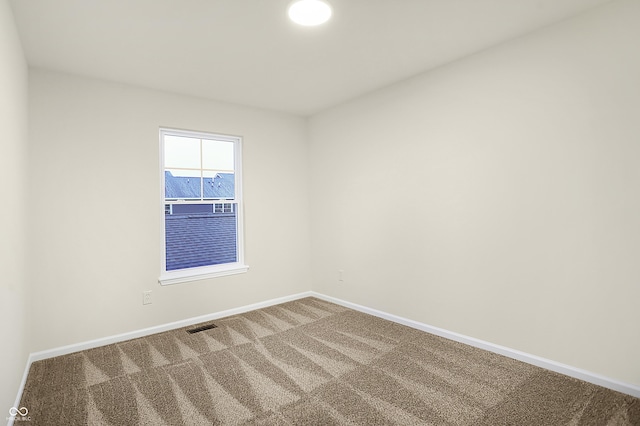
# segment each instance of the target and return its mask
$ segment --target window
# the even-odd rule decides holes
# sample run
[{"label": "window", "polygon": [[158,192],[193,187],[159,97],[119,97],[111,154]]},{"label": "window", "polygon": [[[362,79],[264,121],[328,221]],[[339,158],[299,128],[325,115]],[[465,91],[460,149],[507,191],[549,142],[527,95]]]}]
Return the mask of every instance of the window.
[{"label": "window", "polygon": [[218,203],[214,205],[214,212],[217,213],[231,213],[233,210],[233,204],[229,203]]},{"label": "window", "polygon": [[241,170],[241,138],[229,136],[160,128],[161,177],[162,185],[162,251],[160,283],[169,284],[245,272],[249,269],[244,263],[243,252]]}]

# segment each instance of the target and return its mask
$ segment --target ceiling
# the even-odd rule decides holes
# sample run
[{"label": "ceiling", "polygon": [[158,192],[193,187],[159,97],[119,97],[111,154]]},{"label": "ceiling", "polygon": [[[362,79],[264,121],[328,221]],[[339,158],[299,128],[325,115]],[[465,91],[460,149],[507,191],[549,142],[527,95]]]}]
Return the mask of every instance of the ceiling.
[{"label": "ceiling", "polygon": [[611,0],[329,0],[334,12],[332,20],[320,27],[302,27],[287,21],[286,10],[289,0],[10,0],[29,66],[89,76],[163,90],[302,115],[308,115],[570,17]]}]

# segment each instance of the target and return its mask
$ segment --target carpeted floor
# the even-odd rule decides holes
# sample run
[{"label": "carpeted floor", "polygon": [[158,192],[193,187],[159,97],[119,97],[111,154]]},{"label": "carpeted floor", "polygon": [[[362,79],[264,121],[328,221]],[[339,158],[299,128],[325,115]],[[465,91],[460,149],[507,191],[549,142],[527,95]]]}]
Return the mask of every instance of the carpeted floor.
[{"label": "carpeted floor", "polygon": [[316,299],[307,298],[214,321],[216,328],[193,334],[181,329],[32,363],[20,406],[28,407],[31,425],[200,425],[223,424],[280,425],[579,425],[640,425],[640,399],[629,396]]}]

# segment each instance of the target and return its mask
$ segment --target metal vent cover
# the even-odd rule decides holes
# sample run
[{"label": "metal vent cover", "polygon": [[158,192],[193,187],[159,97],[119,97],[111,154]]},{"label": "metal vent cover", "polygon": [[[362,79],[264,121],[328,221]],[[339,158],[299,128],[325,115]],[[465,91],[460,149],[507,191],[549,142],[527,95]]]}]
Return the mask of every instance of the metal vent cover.
[{"label": "metal vent cover", "polygon": [[217,327],[215,324],[211,323],[209,324],[208,324],[192,328],[185,330],[190,334],[192,334],[207,330],[209,330]]}]

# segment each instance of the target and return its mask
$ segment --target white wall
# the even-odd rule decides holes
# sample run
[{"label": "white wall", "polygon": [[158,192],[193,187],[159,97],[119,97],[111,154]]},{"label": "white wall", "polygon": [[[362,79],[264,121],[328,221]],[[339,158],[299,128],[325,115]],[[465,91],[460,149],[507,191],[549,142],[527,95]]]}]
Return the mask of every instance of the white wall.
[{"label": "white wall", "polygon": [[13,20],[13,14],[7,1],[1,0],[0,5],[0,176],[3,203],[0,212],[0,341],[2,346],[0,360],[0,422],[7,415],[9,408],[13,406],[27,358],[27,335],[26,300],[27,282],[25,266],[26,213],[27,175],[26,163],[27,153],[27,66]]},{"label": "white wall", "polygon": [[[640,101],[640,1],[618,1],[577,18],[505,44],[319,114],[310,121],[312,183],[312,250],[313,290],[638,385],[640,381]],[[344,269],[344,281],[339,283],[337,270]]]},{"label": "white wall", "polygon": [[[33,272],[30,308],[33,321],[30,351],[38,351],[171,322],[310,290],[310,247],[306,121],[298,117],[38,70],[30,70],[30,172],[33,178],[30,190],[30,267]],[[245,223],[245,259],[250,268],[248,273],[202,281],[166,286],[157,284],[160,265],[160,190],[158,131],[160,126],[206,131],[243,136]],[[143,290],[153,290],[153,305],[142,306]]]}]

